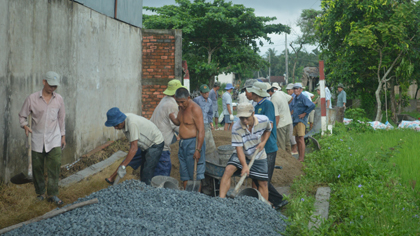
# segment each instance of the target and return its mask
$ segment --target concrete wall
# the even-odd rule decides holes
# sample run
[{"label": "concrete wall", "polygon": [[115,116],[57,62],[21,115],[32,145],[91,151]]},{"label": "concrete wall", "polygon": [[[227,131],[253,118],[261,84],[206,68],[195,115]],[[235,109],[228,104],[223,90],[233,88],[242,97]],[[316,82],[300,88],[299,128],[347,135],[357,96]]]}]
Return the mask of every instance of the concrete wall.
[{"label": "concrete wall", "polygon": [[217,81],[221,83],[233,83],[235,76],[235,74],[233,73],[227,73],[229,74],[222,73],[217,76]]},{"label": "concrete wall", "polygon": [[110,139],[121,137],[122,133],[105,127],[106,110],[117,105],[124,112],[130,112],[141,114],[142,33],[140,29],[110,18],[74,2],[66,0],[39,0],[35,1],[19,0],[1,0],[0,17],[0,179],[7,182],[11,176],[25,170],[27,165],[26,150],[26,138],[19,124],[18,115],[25,98],[32,93],[42,89],[42,75],[51,69],[62,75],[61,85],[56,91],[64,97],[66,109],[66,132],[67,148],[64,150],[62,164],[74,162],[83,154]]}]

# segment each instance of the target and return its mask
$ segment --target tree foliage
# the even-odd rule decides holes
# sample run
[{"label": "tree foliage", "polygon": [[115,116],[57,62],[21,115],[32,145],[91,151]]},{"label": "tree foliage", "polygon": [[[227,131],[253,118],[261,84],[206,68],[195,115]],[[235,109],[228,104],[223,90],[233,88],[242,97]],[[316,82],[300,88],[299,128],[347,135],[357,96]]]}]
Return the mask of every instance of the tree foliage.
[{"label": "tree foliage", "polygon": [[274,33],[290,32],[289,27],[282,24],[267,24],[277,18],[269,17],[255,16],[254,9],[222,0],[215,0],[211,2],[207,2],[204,0],[195,0],[192,2],[188,0],[176,0],[176,5],[166,5],[162,7],[143,7],[157,14],[155,15],[144,15],[144,25],[146,28],[165,29],[182,29],[183,33],[183,60],[187,60],[191,79],[192,88],[196,88],[202,83],[207,83],[212,84],[214,76],[222,72],[234,72],[240,74],[249,74],[253,70],[267,64],[258,54],[259,46],[263,45],[262,40],[272,43],[268,35]]},{"label": "tree foliage", "polygon": [[[317,31],[320,36],[320,45],[323,57],[326,61],[328,79],[334,82],[342,82],[348,85],[352,93],[374,93],[376,98],[376,120],[380,120],[382,107],[381,94],[384,85],[398,74],[406,79],[411,79],[412,73],[407,73],[415,68],[407,70],[403,62],[419,58],[420,14],[418,2],[410,0],[368,0],[364,1],[352,0],[335,1],[331,0],[323,0],[322,5],[323,15],[317,19]],[[397,68],[403,69],[404,73],[399,73]]]}]

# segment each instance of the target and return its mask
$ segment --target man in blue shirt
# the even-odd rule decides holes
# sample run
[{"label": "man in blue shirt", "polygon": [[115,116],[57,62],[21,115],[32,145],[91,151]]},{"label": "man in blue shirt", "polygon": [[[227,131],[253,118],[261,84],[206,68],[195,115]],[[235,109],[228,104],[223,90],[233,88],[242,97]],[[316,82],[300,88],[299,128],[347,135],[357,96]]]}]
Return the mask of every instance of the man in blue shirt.
[{"label": "man in blue shirt", "polygon": [[294,92],[296,96],[293,100],[291,104],[292,104],[291,112],[292,116],[294,129],[293,130],[293,134],[295,137],[297,144],[299,155],[299,161],[303,162],[305,153],[305,146],[304,139],[306,127],[307,122],[309,113],[315,108],[315,104],[306,97],[302,92],[303,91],[301,83],[296,83],[293,88]]},{"label": "man in blue shirt", "polygon": [[233,86],[231,83],[227,83],[225,88],[226,92],[222,95],[222,100],[224,119],[225,124],[224,128],[225,132],[227,130],[231,131],[232,129],[234,117],[232,111],[233,113],[231,93],[234,87]]},{"label": "man in blue shirt", "polygon": [[[267,155],[268,173],[268,180],[269,200],[273,205],[274,207],[279,208],[287,204],[289,202],[283,200],[282,196],[275,188],[270,182],[272,177],[275,165],[276,156],[278,148],[277,145],[277,141],[276,122],[274,106],[272,102],[266,99],[271,96],[267,93],[267,87],[264,83],[260,82],[255,82],[251,88],[246,88],[247,92],[252,94],[252,101],[256,102],[255,109],[255,114],[266,115],[270,121],[272,126],[272,130],[270,136],[265,145],[265,150]],[[253,181],[253,185],[258,187],[257,182]]]}]

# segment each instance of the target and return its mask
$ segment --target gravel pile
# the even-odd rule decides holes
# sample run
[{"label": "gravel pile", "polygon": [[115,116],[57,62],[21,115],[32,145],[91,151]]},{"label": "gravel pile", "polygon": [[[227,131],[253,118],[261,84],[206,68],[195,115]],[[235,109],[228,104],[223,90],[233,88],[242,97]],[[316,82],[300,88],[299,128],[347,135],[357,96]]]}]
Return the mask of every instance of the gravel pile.
[{"label": "gravel pile", "polygon": [[128,180],[116,186],[98,191],[85,198],[77,200],[80,202],[98,197],[99,203],[79,208],[49,219],[27,225],[13,231],[6,233],[6,235],[142,235],[255,235],[275,235],[285,231],[286,224],[284,216],[272,209],[266,204],[254,198],[240,197],[233,199],[223,199],[210,197],[202,194],[166,189],[158,189],[148,186],[136,180]]}]

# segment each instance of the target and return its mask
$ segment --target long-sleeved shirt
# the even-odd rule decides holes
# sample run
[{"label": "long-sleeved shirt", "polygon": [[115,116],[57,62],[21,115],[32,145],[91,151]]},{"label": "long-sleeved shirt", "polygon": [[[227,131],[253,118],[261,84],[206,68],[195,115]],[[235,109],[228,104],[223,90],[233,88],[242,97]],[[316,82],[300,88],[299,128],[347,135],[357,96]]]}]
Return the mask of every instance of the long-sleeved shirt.
[{"label": "long-sleeved shirt", "polygon": [[[293,119],[293,125],[297,125],[296,124],[301,122],[305,124],[307,124],[307,120],[310,112],[315,108],[315,104],[311,101],[302,93],[300,95],[296,95],[292,102],[292,106],[291,111],[293,111],[292,117]],[[299,119],[299,115],[303,113],[306,113],[305,117]]]},{"label": "long-sleeved shirt", "polygon": [[28,125],[27,117],[32,114],[31,126],[32,132],[32,150],[39,153],[42,153],[44,148],[47,153],[51,151],[51,149],[61,146],[61,137],[65,135],[65,108],[63,98],[58,94],[54,92],[48,104],[42,95],[42,91],[29,95],[26,99],[19,114],[20,125],[23,129],[24,125]]},{"label": "long-sleeved shirt", "polygon": [[202,96],[197,96],[199,97],[194,98],[193,101],[198,104],[201,108],[203,116],[204,122],[204,124],[208,124],[214,122],[212,121],[213,115],[213,108],[212,101],[209,97],[207,100]]},{"label": "long-sleeved shirt", "polygon": [[179,133],[179,126],[175,126],[169,118],[169,114],[174,112],[176,117],[178,113],[178,106],[175,99],[169,96],[165,96],[160,102],[154,111],[150,120],[154,123],[161,132],[163,136],[164,140],[164,147],[163,151],[170,151],[170,146],[172,143],[175,133],[175,132]]},{"label": "long-sleeved shirt", "polygon": [[[326,104],[326,108],[332,108],[331,93],[328,87],[325,87],[325,94]],[[328,107],[327,104],[328,106],[328,101],[330,101],[330,103]]]},{"label": "long-sleeved shirt", "polygon": [[337,100],[337,107],[343,107],[344,103],[346,103],[346,93],[343,89],[338,95]]},{"label": "long-sleeved shirt", "polygon": [[211,89],[209,93],[209,98],[211,99],[212,103],[213,112],[217,112],[218,110],[218,98],[219,96],[217,92],[212,89]]}]

